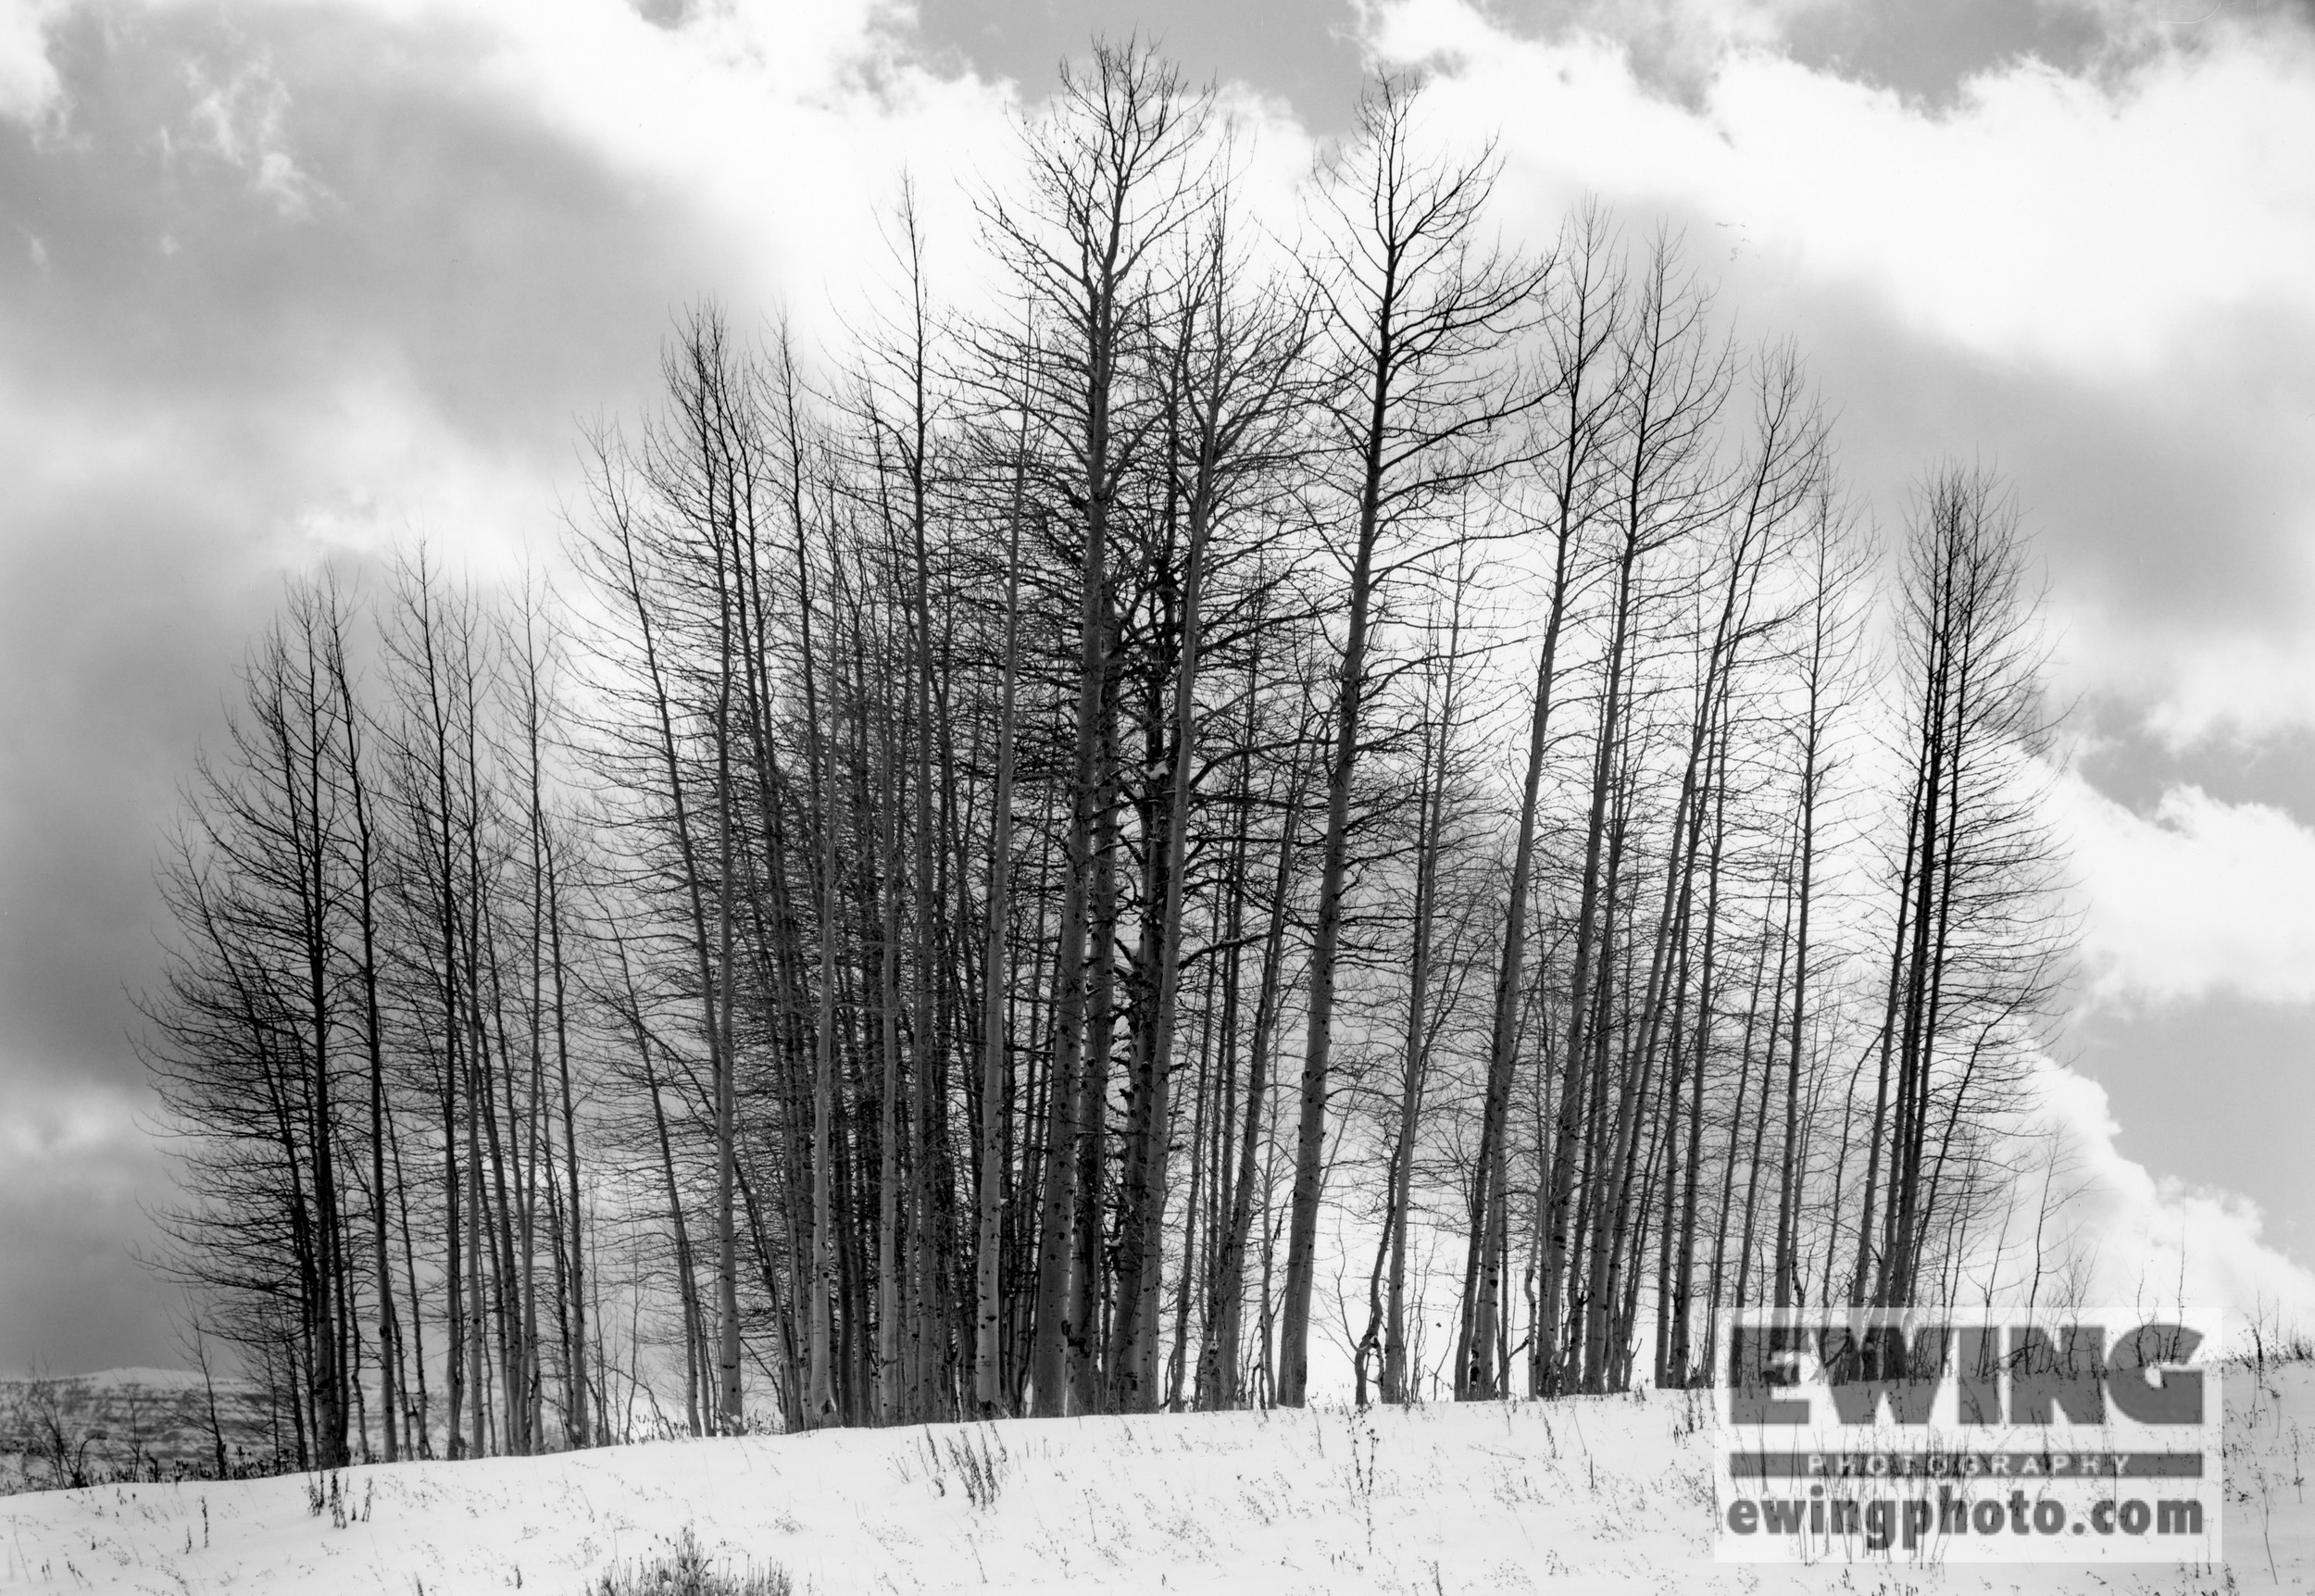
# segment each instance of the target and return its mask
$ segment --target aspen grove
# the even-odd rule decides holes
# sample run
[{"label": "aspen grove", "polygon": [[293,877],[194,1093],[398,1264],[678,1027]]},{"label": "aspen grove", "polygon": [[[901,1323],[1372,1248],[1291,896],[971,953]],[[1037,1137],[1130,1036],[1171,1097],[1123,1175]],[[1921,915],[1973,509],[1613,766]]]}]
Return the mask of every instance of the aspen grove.
[{"label": "aspen grove", "polygon": [[1320,1379],[1388,1403],[1702,1383],[1736,1303],[1941,1304],[1979,1288],[2028,1151],[2015,1127],[2069,948],[2036,784],[2050,737],[2032,556],[2000,482],[1929,447],[1914,494],[1877,517],[1840,482],[1829,415],[1793,345],[1739,337],[1676,240],[1579,206],[1543,250],[1502,241],[1495,156],[1431,137],[1416,82],[1378,81],[1289,216],[1254,215],[1228,117],[1150,48],[1099,45],[1024,129],[1020,179],[976,195],[977,247],[1002,291],[970,313],[942,299],[912,202],[893,208],[887,308],[825,350],[703,304],[676,317],[656,409],[593,427],[553,578],[478,585],[416,547],[366,574],[302,579],[245,662],[229,737],[195,765],[161,871],[175,929],[144,1041],[181,1163],[163,1264],[266,1393],[297,1464],[577,1448],[650,1434],[1305,1403]]}]

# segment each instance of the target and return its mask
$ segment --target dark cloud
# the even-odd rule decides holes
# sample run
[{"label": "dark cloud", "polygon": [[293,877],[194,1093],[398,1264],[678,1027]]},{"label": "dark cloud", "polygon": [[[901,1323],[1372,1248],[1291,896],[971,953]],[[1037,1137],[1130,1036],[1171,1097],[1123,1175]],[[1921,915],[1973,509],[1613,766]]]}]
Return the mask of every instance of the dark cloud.
[{"label": "dark cloud", "polygon": [[168,1172],[159,1149],[141,1133],[125,1096],[101,1091],[32,1091],[10,1081],[7,1124],[0,1129],[0,1377],[31,1372],[70,1374],[124,1365],[173,1366],[184,1362],[171,1322],[180,1293],[162,1275],[142,1266],[135,1250],[152,1246],[145,1205],[168,1187]]},{"label": "dark cloud", "polygon": [[1789,22],[1784,45],[1802,63],[1896,90],[1911,99],[1932,105],[1948,104],[1967,76],[2029,57],[2071,73],[2090,69],[2114,46],[2110,19],[2095,6],[2046,0],[1914,0],[1905,4],[1866,5],[1836,2],[1800,7]]},{"label": "dark cloud", "polygon": [[[1898,325],[1871,293],[1802,281],[1782,267],[1747,256],[1725,265],[1724,295],[1750,333],[1795,335],[1836,414],[1841,467],[1892,537],[1900,534],[1914,486],[1935,461],[1953,457],[1994,467],[2008,485],[2046,568],[2058,625],[2053,639],[2069,682],[2100,682],[2107,714],[2142,722],[2171,683],[2162,668],[2171,655],[2219,639],[2262,638],[2281,647],[2306,634],[2315,608],[2315,574],[2306,559],[2315,468],[2295,405],[2315,405],[2315,327],[2274,306],[2247,305],[2210,317],[2159,370],[2063,367],[2027,355],[1996,356]],[[1688,234],[1708,270],[1715,230],[1700,222]]]},{"label": "dark cloud", "polygon": [[[317,555],[306,521],[319,512],[348,538],[419,530],[454,549],[477,534],[552,541],[581,415],[629,407],[649,390],[670,307],[719,286],[732,255],[679,198],[581,156],[475,69],[477,40],[460,29],[401,29],[341,13],[73,11],[51,35],[63,100],[41,128],[0,121],[0,1095],[24,1144],[0,1189],[0,1366],[176,1361],[159,1309],[169,1296],[129,1255],[149,1234],[139,1207],[165,1198],[165,1164],[127,1121],[144,1097],[130,994],[155,979],[162,926],[150,870],[194,747],[216,737],[237,663],[274,602],[284,569]],[[499,487],[491,507],[516,526],[444,525],[432,450],[455,454]]]},{"label": "dark cloud", "polygon": [[[495,446],[562,448],[570,414],[627,393],[649,360],[669,302],[711,287],[716,248],[671,195],[616,177],[535,122],[474,64],[485,42],[464,29],[396,30],[343,12],[263,14],[264,34],[198,13],[70,14],[54,48],[69,107],[61,129],[0,137],[0,186],[9,218],[41,251],[0,251],[0,286],[13,308],[3,331],[12,378],[49,392],[130,386],[154,404],[283,401],[370,368],[409,378],[459,430]],[[220,152],[204,100],[238,97],[241,149]],[[260,131],[256,106],[272,97],[276,125]],[[269,183],[269,158],[291,175]]]},{"label": "dark cloud", "polygon": [[2304,1130],[2315,1118],[2315,1014],[2305,1008],[2213,999],[2153,1013],[2102,1009],[2086,1017],[2074,1038],[2077,1066],[2107,1088],[2120,1152],[2154,1171],[2196,1185],[2241,1193],[2261,1206],[2268,1243],[2305,1263],[2315,1263],[2315,1207],[2311,1207]]},{"label": "dark cloud", "polygon": [[1096,35],[1120,40],[1132,33],[1157,41],[1195,79],[1217,77],[1238,81],[1286,102],[1305,127],[1325,133],[1347,127],[1364,73],[1359,9],[1348,0],[1283,0],[1251,6],[1240,0],[1184,0],[1161,6],[1118,0],[1063,6],[1043,0],[1024,5],[1012,0],[920,0],[916,39],[936,60],[950,57],[991,80],[1010,79],[1031,98],[1043,97],[1056,85],[1060,61],[1082,56]]},{"label": "dark cloud", "polygon": [[1696,105],[1725,47],[1732,43],[1780,51],[1806,67],[1895,92],[1912,106],[1937,111],[1956,105],[1969,78],[2030,60],[2076,76],[2107,76],[2163,49],[2196,47],[2213,22],[2267,19],[2315,23],[2315,6],[2305,0],[1495,0],[1478,8],[1524,37],[1554,39],[1580,31],[1616,41],[1625,47],[1636,76],[1658,94]]},{"label": "dark cloud", "polygon": [[2205,740],[2185,750],[2146,730],[2142,711],[2124,701],[2101,693],[2082,703],[2071,729],[2083,743],[2078,768],[2101,792],[2141,815],[2152,811],[2165,791],[2190,784],[2228,804],[2256,804],[2281,810],[2303,827],[2315,828],[2315,729],[2289,729],[2254,739],[2222,737]]}]

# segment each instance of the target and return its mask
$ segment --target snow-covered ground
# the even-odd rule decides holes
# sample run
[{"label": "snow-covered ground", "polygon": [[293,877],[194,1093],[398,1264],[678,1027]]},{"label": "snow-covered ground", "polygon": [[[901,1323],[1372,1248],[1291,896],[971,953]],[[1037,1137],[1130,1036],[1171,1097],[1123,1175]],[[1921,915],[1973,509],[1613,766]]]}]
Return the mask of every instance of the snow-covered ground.
[{"label": "snow-covered ground", "polygon": [[338,1477],[336,1502],[313,1477],[102,1489],[0,1498],[0,1591],[298,1592],[428,1596],[518,1590],[574,1596],[605,1569],[666,1552],[688,1527],[713,1560],[784,1567],[799,1590],[821,1593],[1019,1590],[1261,1593],[1551,1591],[2244,1591],[2315,1588],[2315,1517],[2305,1475],[2315,1466],[2315,1366],[2228,1372],[2226,1567],[1760,1568],[1713,1563],[1708,1409],[1678,1394],[1496,1405],[1046,1421],[663,1443],[531,1459],[358,1467]]}]

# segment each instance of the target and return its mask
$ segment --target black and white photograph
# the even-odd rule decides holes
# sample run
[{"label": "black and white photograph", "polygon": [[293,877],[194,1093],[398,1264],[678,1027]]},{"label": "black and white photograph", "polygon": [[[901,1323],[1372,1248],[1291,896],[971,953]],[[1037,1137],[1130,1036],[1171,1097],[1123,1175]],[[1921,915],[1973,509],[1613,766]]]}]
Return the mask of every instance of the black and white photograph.
[{"label": "black and white photograph", "polygon": [[2315,6],[2269,0],[0,0],[0,1595],[827,1596],[958,1592],[2100,1596],[2315,1590]]}]

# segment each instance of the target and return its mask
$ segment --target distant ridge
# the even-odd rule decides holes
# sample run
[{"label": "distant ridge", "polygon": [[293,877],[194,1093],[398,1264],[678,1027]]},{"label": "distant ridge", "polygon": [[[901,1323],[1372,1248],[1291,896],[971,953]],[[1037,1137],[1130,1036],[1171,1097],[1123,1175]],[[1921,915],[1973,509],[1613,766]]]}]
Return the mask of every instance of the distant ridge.
[{"label": "distant ridge", "polygon": [[244,1381],[224,1378],[215,1381],[216,1420],[212,1428],[208,1381],[196,1371],[131,1366],[67,1376],[22,1376],[0,1380],[0,1490],[70,1483],[75,1475],[91,1480],[132,1476],[166,1478],[189,1469],[215,1471],[220,1440],[229,1469],[246,1467],[275,1449],[271,1425],[257,1391]]}]

